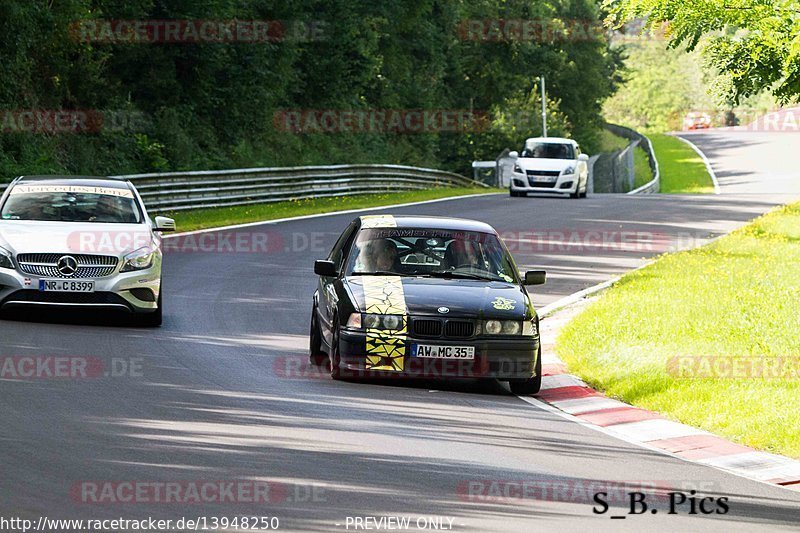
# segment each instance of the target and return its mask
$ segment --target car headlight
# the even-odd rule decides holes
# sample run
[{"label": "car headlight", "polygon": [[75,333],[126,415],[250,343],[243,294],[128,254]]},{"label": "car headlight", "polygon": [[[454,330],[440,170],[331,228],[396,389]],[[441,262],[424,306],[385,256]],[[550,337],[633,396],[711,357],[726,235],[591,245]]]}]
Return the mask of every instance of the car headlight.
[{"label": "car headlight", "polygon": [[156,253],[152,248],[144,247],[130,253],[124,257],[124,262],[120,272],[127,272],[141,270],[149,268],[152,264]]},{"label": "car headlight", "polygon": [[489,334],[499,334],[502,330],[502,325],[500,321],[496,320],[489,320],[484,323],[484,331]]},{"label": "car headlight", "polygon": [[572,166],[568,167],[563,171],[563,174],[574,174],[575,170],[576,169]]},{"label": "car headlight", "polygon": [[521,321],[511,320],[501,320],[489,319],[491,320],[482,321],[479,325],[479,334],[482,333],[489,335],[510,335],[531,334],[523,332],[524,326]]},{"label": "car headlight", "polygon": [[401,317],[397,315],[384,315],[382,318],[382,324],[385,329],[390,330],[394,330],[398,329],[401,323]]},{"label": "car headlight", "polygon": [[365,313],[358,327],[362,324],[364,328],[369,329],[396,330],[401,327],[403,317],[400,315],[388,315]]},{"label": "car headlight", "polygon": [[523,335],[532,336],[531,327],[531,321],[509,320],[483,320],[478,325],[478,335],[484,334],[487,335]]},{"label": "car headlight", "polygon": [[518,164],[514,164],[513,169],[514,172],[519,173],[523,173],[522,169],[521,168]]},{"label": "car headlight", "polygon": [[0,247],[0,268],[4,268],[13,269],[14,267],[12,259],[12,255],[10,251],[9,251],[4,248]]},{"label": "car headlight", "polygon": [[[366,328],[371,329],[375,329],[380,327],[381,320],[380,319],[380,315],[372,314],[366,314],[363,321],[361,321]],[[361,316],[359,313],[359,321]]]}]

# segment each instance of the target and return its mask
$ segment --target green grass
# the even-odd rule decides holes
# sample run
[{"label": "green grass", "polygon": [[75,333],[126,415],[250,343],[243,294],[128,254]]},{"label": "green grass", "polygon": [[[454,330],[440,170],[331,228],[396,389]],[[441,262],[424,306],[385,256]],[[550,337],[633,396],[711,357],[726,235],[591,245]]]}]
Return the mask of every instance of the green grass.
[{"label": "green grass", "polygon": [[641,143],[634,149],[634,189],[643,186],[653,180],[653,174],[649,164],[647,154]]},{"label": "green grass", "polygon": [[660,187],[662,193],[713,193],[714,189],[712,180],[702,160],[694,150],[676,137],[658,133],[647,135],[652,143],[659,164],[660,176]]},{"label": "green grass", "polygon": [[[690,251],[665,255],[649,266],[625,276],[562,330],[555,349],[573,372],[595,387],[628,403],[659,412],[672,419],[701,428],[752,447],[800,458],[800,283],[800,204],[794,204],[756,219],[753,223],[707,246]],[[780,379],[750,378],[729,379],[680,376],[668,370],[668,363],[674,356],[755,356],[772,359],[790,357],[795,369]]]},{"label": "green grass", "polygon": [[630,142],[628,139],[614,134],[610,131],[606,129],[602,129],[600,134],[599,143],[599,152],[611,152],[624,149]]},{"label": "green grass", "polygon": [[500,192],[496,189],[480,188],[438,188],[434,189],[394,193],[362,195],[289,201],[263,204],[191,210],[165,214],[174,217],[179,231],[187,231],[298,216],[388,205],[429,200],[454,196],[492,192]]}]

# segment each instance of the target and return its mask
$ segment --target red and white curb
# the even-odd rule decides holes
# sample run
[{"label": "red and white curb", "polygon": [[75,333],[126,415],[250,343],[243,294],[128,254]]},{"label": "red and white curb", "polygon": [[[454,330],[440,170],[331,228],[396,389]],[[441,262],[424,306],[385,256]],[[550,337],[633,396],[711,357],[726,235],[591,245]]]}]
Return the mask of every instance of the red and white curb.
[{"label": "red and white curb", "polygon": [[[542,389],[533,399],[521,398],[536,405],[541,402],[588,427],[596,429],[625,441],[669,454],[685,460],[714,467],[746,478],[800,490],[800,462],[783,456],[759,451],[731,442],[702,430],[666,419],[657,413],[632,406],[606,396],[590,387],[580,379],[567,373],[566,365],[555,355],[552,342],[543,344],[543,370]],[[586,306],[589,301],[584,299],[552,314],[541,323],[542,337],[551,341],[555,339],[560,328]]]}]

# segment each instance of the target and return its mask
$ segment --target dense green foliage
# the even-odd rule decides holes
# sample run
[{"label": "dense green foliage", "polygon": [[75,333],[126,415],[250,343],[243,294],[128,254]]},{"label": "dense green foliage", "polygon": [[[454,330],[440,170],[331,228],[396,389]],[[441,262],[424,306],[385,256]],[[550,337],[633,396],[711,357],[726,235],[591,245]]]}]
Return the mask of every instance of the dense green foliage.
[{"label": "dense green foliage", "polygon": [[700,45],[710,65],[722,74],[716,85],[717,92],[722,99],[738,104],[741,99],[765,90],[771,90],[782,103],[796,101],[800,95],[800,41],[796,38],[800,32],[800,2],[796,0],[709,0],[697,1],[675,0],[604,0],[611,13],[610,20],[620,24],[645,17],[651,29],[660,30],[666,23],[670,45],[674,47],[685,46],[690,52]]},{"label": "dense green foliage", "polygon": [[[506,146],[517,147],[524,136],[539,133],[536,76],[546,75],[552,134],[571,135],[590,151],[596,146],[603,100],[613,92],[619,59],[603,37],[572,39],[568,38],[469,40],[459,35],[458,26],[469,20],[508,19],[546,20],[552,26],[568,20],[586,20],[595,25],[601,16],[595,0],[500,1],[390,0],[379,2],[360,0],[130,0],[123,2],[108,0],[7,0],[0,4],[0,56],[5,67],[0,83],[0,110],[95,110],[127,113],[135,119],[123,127],[76,133],[16,132],[4,127],[0,136],[0,170],[4,179],[23,173],[66,171],[72,173],[96,174],[275,165],[372,162],[419,164],[468,172],[470,160],[492,158]],[[92,42],[76,37],[76,20],[210,20],[280,20],[321,27],[318,38],[228,43],[126,43]],[[331,110],[438,109],[486,111],[492,119],[484,131],[461,133],[291,133],[275,126],[275,112],[298,109]]]},{"label": "dense green foliage", "polygon": [[619,91],[605,102],[604,111],[606,119],[611,123],[620,124],[642,131],[657,131],[661,132],[681,129],[683,117],[692,110],[712,110],[713,100],[705,93],[709,82],[706,74],[701,68],[696,53],[688,54],[681,50],[668,49],[664,41],[654,39],[636,42],[625,45],[626,60],[623,75],[626,81]]},{"label": "dense green foliage", "polygon": [[604,115],[609,122],[624,125],[642,132],[668,132],[682,129],[684,117],[691,112],[700,111],[708,114],[714,127],[729,125],[726,121],[731,112],[743,125],[778,107],[776,99],[768,91],[741,99],[738,106],[713,90],[726,80],[726,76],[704,65],[700,51],[687,52],[684,47],[670,49],[663,38],[651,35],[624,43],[625,67],[619,72],[625,81],[611,98],[605,100]]}]

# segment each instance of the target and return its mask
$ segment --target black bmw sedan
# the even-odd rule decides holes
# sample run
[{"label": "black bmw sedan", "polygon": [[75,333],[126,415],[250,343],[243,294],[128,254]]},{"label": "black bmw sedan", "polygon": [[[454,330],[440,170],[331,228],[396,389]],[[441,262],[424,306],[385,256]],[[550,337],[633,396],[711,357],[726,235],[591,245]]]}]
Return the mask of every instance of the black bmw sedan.
[{"label": "black bmw sedan", "polygon": [[356,218],[341,235],[327,259],[315,261],[315,273],[321,277],[314,296],[310,332],[310,356],[313,364],[322,365],[328,361],[333,379],[352,379],[372,377],[471,378],[492,378],[509,381],[513,393],[526,395],[538,392],[541,385],[541,352],[537,314],[524,286],[545,283],[544,271],[528,271],[522,279],[512,258],[494,229],[487,224],[471,220],[434,217],[372,215]]}]

